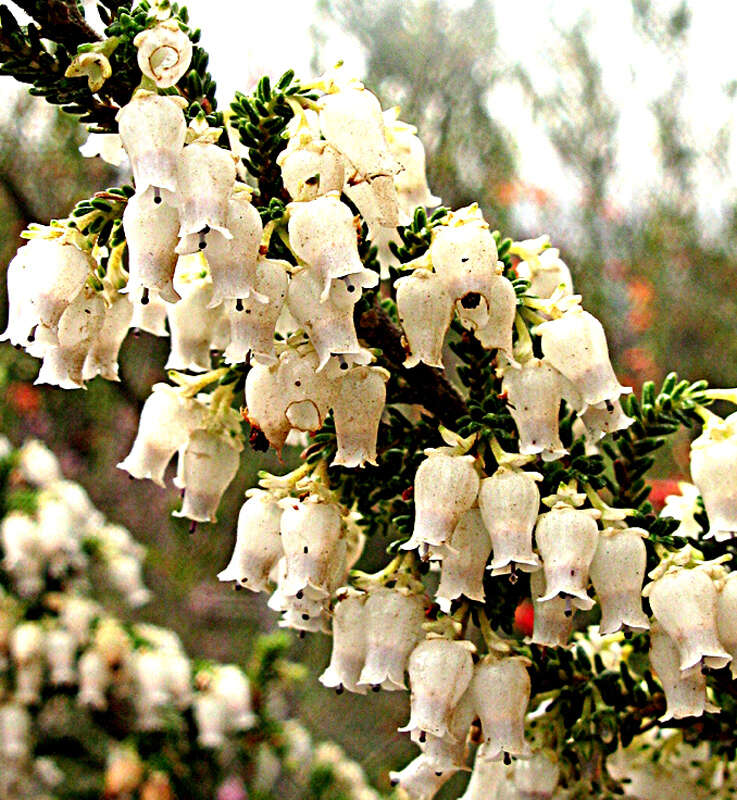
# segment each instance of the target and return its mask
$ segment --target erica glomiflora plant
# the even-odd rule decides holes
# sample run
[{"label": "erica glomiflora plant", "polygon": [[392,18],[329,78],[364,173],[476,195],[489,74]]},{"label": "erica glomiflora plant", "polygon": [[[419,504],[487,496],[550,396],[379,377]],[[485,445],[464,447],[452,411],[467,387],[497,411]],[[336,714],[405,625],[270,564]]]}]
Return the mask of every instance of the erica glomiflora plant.
[{"label": "erica glomiflora plant", "polygon": [[105,798],[243,800],[249,797],[378,800],[379,795],[367,785],[362,769],[331,742],[316,744],[298,720],[285,718],[285,690],[300,675],[299,665],[286,662],[284,633],[257,639],[250,668],[189,658],[175,632],[145,623],[128,623],[113,616],[102,601],[111,583],[130,607],[146,603],[151,597],[140,576],[146,548],[134,541],[126,529],[103,518],[80,485],[63,479],[56,457],[37,441],[29,441],[16,451],[4,440],[0,441],[0,743],[0,798]]},{"label": "erica glomiflora plant", "polygon": [[[656,797],[647,764],[667,762],[679,779],[723,797],[735,791],[736,711],[731,665],[737,649],[737,601],[728,565],[737,528],[737,415],[721,419],[706,408],[716,399],[736,401],[737,393],[667,377],[659,391],[647,383],[639,399],[619,383],[611,367],[604,329],[573,292],[569,270],[547,236],[517,243],[493,230],[477,206],[446,210],[426,185],[423,148],[414,130],[341,69],[305,83],[289,72],[218,112],[206,57],[182,7],[102,1],[103,33],[89,28],[74,2],[23,3],[36,22],[22,29],[4,8],[0,41],[5,70],[91,126],[89,150],[117,160],[126,152],[134,183],[100,192],[48,227],[31,226],[8,272],[10,321],[4,338],[43,360],[38,380],[73,389],[98,375],[117,381],[117,352],[130,327],[170,338],[169,381],[152,387],[131,452],[119,467],[163,485],[169,461],[177,455],[176,485],[184,491],[181,514],[196,524],[212,521],[246,444],[258,450],[302,442],[302,466],[282,476],[263,474],[240,510],[233,558],[218,578],[269,596],[282,627],[333,635],[333,654],[320,682],[338,692],[411,691],[407,732],[421,753],[390,779],[402,796],[423,800],[476,758],[464,799],[499,796],[606,797],[628,791]],[[677,429],[703,427],[692,447],[692,486],[657,516],[647,499],[653,455]],[[379,533],[389,538],[387,566],[372,575],[359,569],[364,540]],[[513,611],[524,599],[534,602],[534,629],[527,639],[512,630]]]}]

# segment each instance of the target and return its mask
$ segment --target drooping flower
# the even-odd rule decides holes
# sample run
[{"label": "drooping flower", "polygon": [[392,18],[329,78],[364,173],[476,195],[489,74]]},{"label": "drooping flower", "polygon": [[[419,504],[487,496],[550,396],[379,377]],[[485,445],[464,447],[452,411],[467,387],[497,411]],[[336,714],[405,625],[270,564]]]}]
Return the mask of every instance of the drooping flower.
[{"label": "drooping flower", "polygon": [[571,382],[580,396],[584,406],[609,407],[624,393],[630,392],[631,388],[620,385],[611,366],[605,332],[600,322],[579,306],[574,306],[558,318],[543,323],[537,326],[543,354],[549,363]]},{"label": "drooping flower", "polygon": [[418,736],[416,742],[428,760],[435,766],[437,771],[444,771],[465,768],[467,753],[467,740],[475,714],[471,694],[467,689],[455,706],[448,719],[447,732],[442,736],[435,736],[431,734],[426,734],[422,737]]},{"label": "drooping flower", "polygon": [[44,669],[44,647],[45,637],[44,632],[40,624],[36,622],[24,622],[14,628],[10,637],[9,648],[15,671],[15,689],[14,700],[23,705],[33,705],[39,702],[43,685]]},{"label": "drooping flower", "polygon": [[282,509],[275,498],[267,492],[260,490],[251,490],[249,498],[241,508],[238,519],[235,545],[230,562],[217,576],[220,581],[236,581],[244,587],[256,592],[268,590],[270,573],[283,553],[280,531],[280,524]]},{"label": "drooping flower", "polygon": [[643,539],[648,533],[640,528],[610,529],[603,530],[599,536],[596,550],[590,566],[590,576],[601,607],[602,613],[599,630],[602,635],[613,633],[625,627],[645,630],[649,628],[649,621],[642,609],[641,592],[645,574],[647,554]]},{"label": "drooping flower", "polygon": [[127,296],[123,294],[117,294],[109,307],[105,309],[102,326],[97,335],[92,342],[84,363],[82,375],[84,381],[90,380],[100,374],[105,380],[119,381],[118,368],[118,357],[121,345],[131,325],[133,313],[133,306]]},{"label": "drooping flower", "polygon": [[247,677],[238,666],[230,664],[216,666],[209,689],[213,694],[224,702],[227,712],[226,725],[228,731],[235,732],[248,730],[256,726],[257,718],[253,711],[251,686]]},{"label": "drooping flower", "polygon": [[399,279],[395,283],[397,310],[408,343],[409,353],[403,365],[410,369],[421,362],[434,367],[443,368],[442,355],[443,343],[451,321],[453,310],[453,300],[436,274],[424,270],[417,270],[412,274]]},{"label": "drooping flower", "polygon": [[316,137],[311,133],[299,132],[277,158],[277,163],[280,167],[283,183],[293,201],[305,202],[334,191],[341,192],[344,184],[345,164],[339,153],[327,142]]},{"label": "drooping flower", "polygon": [[536,526],[535,537],[543,562],[546,584],[546,593],[540,599],[541,603],[562,595],[573,606],[586,610],[593,608],[594,602],[586,590],[589,578],[589,568],[597,547],[599,535],[597,524],[589,510],[577,509],[565,503],[557,503],[550,511],[540,516]]},{"label": "drooping flower", "polygon": [[107,664],[101,654],[96,649],[92,648],[85,651],[79,659],[78,664],[79,684],[78,701],[81,705],[91,707],[97,710],[103,710],[107,707],[106,692],[111,680]]},{"label": "drooping flower", "polygon": [[390,690],[405,690],[404,674],[410,654],[418,642],[425,638],[422,626],[424,619],[423,597],[395,589],[380,588],[370,593],[365,604],[366,634],[366,660],[357,684]]},{"label": "drooping flower", "polygon": [[97,50],[92,50],[85,52],[79,53],[71,60],[64,73],[65,77],[87,77],[88,87],[91,92],[96,93],[103,87],[106,81],[112,74],[112,68],[106,54]]},{"label": "drooping flower", "polygon": [[483,577],[487,560],[491,551],[491,540],[480,511],[472,508],[461,516],[448,543],[447,551],[443,555],[441,566],[441,577],[436,594],[436,601],[444,613],[450,613],[451,602],[462,596],[484,603]]},{"label": "drooping flower", "polygon": [[423,733],[439,737],[447,736],[452,715],[475,673],[471,651],[473,647],[468,641],[455,641],[443,638],[433,638],[421,642],[411,653],[408,664],[411,692],[411,714],[408,723],[399,731],[410,731],[413,739],[421,739]]},{"label": "drooping flower", "polygon": [[603,409],[590,406],[579,415],[586,428],[586,439],[591,444],[598,442],[604,435],[629,428],[634,423],[634,418],[627,416],[623,411],[620,400],[614,402],[611,409],[605,407]]},{"label": "drooping flower", "polygon": [[448,780],[457,772],[459,768],[439,769],[432,759],[425,754],[423,752],[400,771],[391,771],[389,774],[391,785],[399,787],[408,800],[431,800]]},{"label": "drooping flower", "polygon": [[532,549],[532,533],[539,511],[540,497],[536,482],[539,478],[537,474],[502,466],[493,475],[481,481],[478,500],[481,515],[491,538],[493,557],[490,567],[493,575],[507,574],[518,568],[526,572],[532,572],[539,568],[540,560]]},{"label": "drooping flower", "polygon": [[138,91],[128,104],[121,108],[116,117],[123,146],[129,157],[138,195],[143,194],[149,187],[153,188],[154,198],[162,198],[162,193],[171,201],[177,190],[177,169],[184,145],[187,127],[182,108],[186,105],[187,99]]},{"label": "drooping flower", "polygon": [[421,464],[416,471],[414,486],[415,520],[411,539],[402,545],[402,549],[412,549],[426,544],[438,546],[445,544],[451,536],[463,513],[471,508],[477,497],[480,480],[474,466],[473,456],[448,455],[441,453],[430,454]]},{"label": "drooping flower", "polygon": [[155,82],[158,89],[165,89],[173,86],[187,73],[192,57],[193,48],[189,37],[179,26],[176,20],[169,19],[139,33],[132,42],[138,49],[137,59],[139,68],[143,74]]},{"label": "drooping flower", "polygon": [[62,628],[55,628],[47,632],[45,639],[45,655],[49,668],[49,680],[53,686],[73,685],[76,681],[76,675],[75,662],[77,643],[73,635]]},{"label": "drooping flower", "polygon": [[717,612],[716,617],[719,640],[732,657],[730,668],[733,678],[737,675],[737,572],[730,572],[726,578],[719,592],[717,602]]},{"label": "drooping flower", "polygon": [[465,791],[460,800],[486,800],[497,797],[499,790],[504,786],[509,786],[509,767],[500,760],[492,760],[486,757],[486,745],[482,744],[477,750],[470,779]]},{"label": "drooping flower", "polygon": [[677,646],[680,657],[680,669],[684,671],[703,662],[707,667],[720,668],[731,662],[731,657],[719,641],[716,618],[718,593],[713,580],[705,568],[688,569],[672,567],[645,588],[654,617]]},{"label": "drooping flower", "polygon": [[[529,240],[525,242],[515,242],[511,250],[527,257],[516,265],[516,271],[520,278],[527,278],[530,282],[530,289],[531,293],[541,298],[550,298],[556,290],[561,290],[567,294],[573,293],[573,287],[570,270],[560,256],[558,248],[546,247],[540,252],[534,252],[538,249],[535,245],[548,236],[535,240]],[[532,249],[525,245],[533,245]]]},{"label": "drooping flower", "polygon": [[330,664],[319,678],[321,684],[329,688],[334,688],[339,692],[345,690],[365,695],[367,687],[358,683],[365,662],[367,642],[365,603],[367,596],[356,594],[347,597],[337,603],[334,610],[332,627],[333,641]]},{"label": "drooping flower", "polygon": [[695,516],[701,510],[699,502],[700,494],[698,488],[688,482],[678,482],[678,488],[681,494],[668,495],[665,499],[665,504],[659,516],[677,519],[680,523],[674,535],[690,538],[698,538],[703,531],[701,525],[696,521]]}]

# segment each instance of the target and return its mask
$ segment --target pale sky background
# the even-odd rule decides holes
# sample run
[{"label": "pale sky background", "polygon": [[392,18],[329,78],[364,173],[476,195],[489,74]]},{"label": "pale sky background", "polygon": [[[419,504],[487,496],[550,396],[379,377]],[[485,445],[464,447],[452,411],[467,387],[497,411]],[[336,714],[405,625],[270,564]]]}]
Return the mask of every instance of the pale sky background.
[{"label": "pale sky background", "polygon": [[[591,21],[589,41],[602,66],[605,88],[619,114],[617,173],[612,189],[613,202],[625,207],[647,203],[646,191],[654,176],[655,125],[647,106],[666,91],[678,66],[633,32],[630,0],[498,0],[495,5],[500,44],[510,61],[520,61],[539,89],[552,88],[557,77],[549,64],[557,39],[555,28],[566,30],[585,14]],[[227,104],[236,89],[248,91],[262,73],[277,77],[290,66],[302,77],[311,77],[312,40],[309,27],[316,21],[315,0],[273,0],[268,3],[226,0],[186,0],[192,24],[203,29],[202,45],[210,52],[210,69],[217,82],[220,106]],[[720,128],[731,119],[736,107],[724,94],[725,83],[737,78],[734,38],[737,27],[737,4],[731,0],[691,0],[692,22],[688,48],[681,56],[687,72],[684,107],[689,121],[688,135],[698,149],[709,150]],[[504,108],[505,126],[514,133],[519,145],[519,167],[522,180],[548,191],[565,209],[576,202],[578,187],[560,163],[539,123],[534,120],[528,103],[517,86],[499,86],[490,98],[491,108]],[[706,223],[719,219],[724,202],[737,193],[705,158],[699,168],[698,200]],[[323,63],[332,64],[341,59],[361,78],[365,62],[359,44],[337,28],[330,30],[326,47],[321,52]],[[678,0],[652,0],[656,8],[665,12],[678,6]],[[452,6],[460,6],[468,0],[446,0]],[[534,209],[521,209],[523,215],[534,214]],[[737,157],[733,174],[737,181]],[[524,219],[528,227],[535,220]]]}]

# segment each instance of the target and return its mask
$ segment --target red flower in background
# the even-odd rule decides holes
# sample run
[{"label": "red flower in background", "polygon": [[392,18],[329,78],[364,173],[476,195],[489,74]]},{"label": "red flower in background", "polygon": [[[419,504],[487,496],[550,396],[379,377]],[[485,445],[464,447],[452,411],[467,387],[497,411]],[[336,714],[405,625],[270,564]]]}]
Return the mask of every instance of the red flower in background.
[{"label": "red flower in background", "polygon": [[19,415],[24,416],[36,414],[39,410],[41,405],[41,396],[40,391],[28,383],[22,382],[14,382],[9,385],[6,391],[6,401],[11,408]]}]

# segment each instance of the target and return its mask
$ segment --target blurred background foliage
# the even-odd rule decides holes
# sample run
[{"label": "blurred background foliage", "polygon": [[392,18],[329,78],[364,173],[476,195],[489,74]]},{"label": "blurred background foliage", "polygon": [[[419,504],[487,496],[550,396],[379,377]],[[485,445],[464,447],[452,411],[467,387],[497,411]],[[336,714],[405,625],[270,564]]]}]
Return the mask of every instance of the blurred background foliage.
[{"label": "blurred background foliage", "polygon": [[[730,131],[723,128],[707,151],[694,145],[683,93],[691,16],[687,2],[664,12],[662,4],[632,0],[633,22],[638,37],[654,48],[670,75],[670,83],[649,108],[658,143],[652,153],[657,177],[635,203],[622,204],[616,182],[620,109],[608,94],[586,17],[563,31],[551,20],[550,79],[539,88],[526,69],[524,48],[512,61],[500,47],[492,0],[475,0],[461,4],[432,0],[318,0],[312,32],[315,70],[331,66],[320,61],[323,43],[336,26],[356,39],[365,52],[365,83],[378,94],[384,107],[400,104],[402,119],[417,125],[427,149],[430,186],[453,208],[478,200],[490,224],[518,240],[548,232],[570,268],[588,309],[604,321],[618,374],[637,389],[645,379],[660,380],[671,368],[690,380],[702,377],[717,385],[737,384],[737,294],[733,289],[737,265],[737,204],[727,209],[716,224],[705,225],[697,201],[697,174],[703,161],[724,172]],[[44,438],[60,457],[67,475],[85,485],[95,503],[111,518],[124,523],[151,548],[148,581],[158,595],[143,617],[176,628],[190,652],[225,660],[243,658],[253,631],[270,629],[276,619],[260,597],[219,585],[214,576],[229,559],[237,510],[258,469],[279,469],[276,459],[246,450],[241,471],[221,506],[220,522],[189,535],[186,526],[167,515],[178,502],[177,492],[130,480],[114,465],[126,455],[135,433],[138,412],[153,383],[164,378],[166,342],[145,335],[128,337],[121,355],[121,384],[93,380],[87,392],[67,392],[32,385],[39,364],[6,346],[0,349],[0,418],[3,430],[17,443],[29,433]],[[66,214],[74,202],[119,179],[98,159],[83,159],[76,150],[86,134],[72,121],[8,87],[9,102],[0,122],[0,257],[6,265],[18,245],[18,234],[27,223]],[[373,777],[382,776],[412,750],[395,731],[407,713],[406,695],[333,696],[313,680],[307,680],[296,704],[314,733],[336,737]],[[519,132],[506,125],[503,105],[493,103],[493,91],[501,82],[526,98],[576,194],[572,205],[519,177]],[[328,659],[328,638],[313,636],[294,642],[292,658],[306,660],[315,678]],[[688,460],[686,439],[679,441],[661,466],[664,477],[686,477]],[[724,76],[726,101],[735,94],[731,76]],[[6,317],[4,285],[0,326]]]}]

